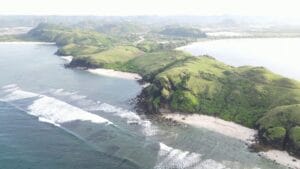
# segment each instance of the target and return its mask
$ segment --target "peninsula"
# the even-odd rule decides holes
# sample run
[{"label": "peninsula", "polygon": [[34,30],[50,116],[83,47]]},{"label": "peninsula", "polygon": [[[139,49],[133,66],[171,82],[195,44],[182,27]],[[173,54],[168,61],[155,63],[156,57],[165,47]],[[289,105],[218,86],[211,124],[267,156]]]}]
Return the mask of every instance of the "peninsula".
[{"label": "peninsula", "polygon": [[42,23],[24,35],[17,35],[13,37],[6,37],[6,39],[14,39],[54,42],[59,47],[57,55],[74,57],[67,66],[91,69],[99,68],[139,74],[143,80],[151,84],[142,90],[141,101],[147,108],[149,113],[158,113],[166,109],[172,112],[203,114],[217,117],[240,124],[244,126],[258,130],[258,137],[261,143],[266,144],[281,150],[285,150],[294,155],[300,155],[300,82],[280,76],[262,67],[253,67],[249,66],[235,67],[225,64],[209,56],[196,56],[174,49],[190,42],[196,41],[207,36],[204,32],[190,28],[179,27],[173,28],[168,27],[159,31],[149,31],[142,33],[129,33],[119,34],[118,30],[126,28],[131,31],[140,30],[139,28],[125,25],[115,27],[115,32],[109,32],[104,29],[96,30],[69,27]]}]

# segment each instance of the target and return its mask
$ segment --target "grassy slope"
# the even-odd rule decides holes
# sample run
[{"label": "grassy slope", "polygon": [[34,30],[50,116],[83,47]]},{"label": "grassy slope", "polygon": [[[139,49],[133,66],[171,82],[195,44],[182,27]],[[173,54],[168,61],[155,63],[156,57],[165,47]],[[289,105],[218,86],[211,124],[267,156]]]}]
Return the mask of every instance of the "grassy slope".
[{"label": "grassy slope", "polygon": [[101,47],[108,47],[112,44],[113,40],[114,39],[111,39],[105,35],[94,31],[77,29],[73,29],[66,27],[56,25],[46,24],[41,24],[29,32],[28,35],[39,40],[52,42],[56,42],[57,45],[61,47],[72,43],[79,45],[89,45]]},{"label": "grassy slope", "polygon": [[121,44],[110,36],[97,32],[91,30],[79,29],[73,29],[66,27],[54,25],[44,24],[40,24],[38,27],[29,32],[28,36],[44,41],[56,42],[59,47],[57,54],[62,55],[71,55],[75,57],[70,65],[79,66],[108,67],[114,67],[115,64],[119,64],[127,61],[138,56],[144,53],[138,49],[134,46]]},{"label": "grassy slope", "polygon": [[146,53],[143,55],[139,57],[132,59],[125,63],[120,65],[115,69],[117,69],[125,71],[133,72],[141,74],[146,80],[152,81],[155,76],[159,73],[163,71],[167,68],[180,61],[190,56],[181,52],[177,51],[161,51],[163,52]]},{"label": "grassy slope", "polygon": [[129,45],[119,44],[112,38],[106,35],[96,32],[84,30],[70,29],[58,26],[41,25],[29,33],[30,37],[36,38],[45,41],[53,41],[57,43],[60,48],[58,52],[60,54],[74,56],[73,66],[79,66],[84,65],[92,67],[102,67],[125,71],[140,73],[145,79],[153,83],[144,90],[147,103],[152,110],[158,110],[163,107],[184,112],[203,113],[220,117],[224,119],[239,123],[249,127],[259,128],[260,136],[267,142],[278,147],[287,148],[293,152],[300,154],[300,133],[299,129],[300,123],[300,86],[299,82],[288,79],[275,74],[261,67],[231,67],[210,57],[205,56],[201,57],[195,57],[180,51],[155,49],[153,53],[144,49],[145,53],[133,46]]},{"label": "grassy slope", "polygon": [[[143,52],[136,48],[132,46],[118,46],[96,53],[91,54],[87,54],[84,56],[83,57],[89,59],[87,60],[91,60],[93,64],[97,65],[99,67],[109,68],[113,68],[118,65],[126,62],[130,60],[143,54]],[[73,61],[76,61],[76,57],[75,60]],[[78,57],[81,58],[83,58],[82,57]]]},{"label": "grassy slope", "polygon": [[258,127],[260,132],[260,136],[267,142],[281,148],[287,147],[291,149],[294,149],[290,147],[298,147],[297,151],[293,151],[299,154],[299,130],[293,130],[293,137],[289,135],[294,127],[300,126],[300,83],[275,74],[262,67],[239,67],[237,68],[226,65],[210,57],[203,56],[198,58],[191,58],[189,57],[182,62],[177,63],[157,74],[152,85],[148,87],[148,100],[152,105],[152,109],[156,110],[161,107],[167,107],[171,109],[184,112],[201,113],[217,116],[227,120],[233,121],[252,128]]}]

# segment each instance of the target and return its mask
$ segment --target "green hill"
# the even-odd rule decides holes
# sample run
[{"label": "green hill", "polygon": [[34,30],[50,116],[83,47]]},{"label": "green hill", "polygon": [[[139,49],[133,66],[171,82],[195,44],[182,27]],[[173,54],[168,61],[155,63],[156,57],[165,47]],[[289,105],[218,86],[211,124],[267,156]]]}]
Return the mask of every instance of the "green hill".
[{"label": "green hill", "polygon": [[184,37],[199,38],[205,38],[206,36],[206,34],[200,30],[195,28],[185,27],[178,27],[170,26],[168,27],[167,27],[163,30],[159,32],[160,34],[170,36]]},{"label": "green hill", "polygon": [[62,26],[43,23],[42,23],[28,33],[29,37],[33,37],[39,40],[52,42],[56,42],[58,46],[62,46],[73,43],[75,44],[82,45],[106,46],[108,46],[112,44],[112,40],[108,37],[105,35],[94,31],[78,29],[73,29],[66,27]]},{"label": "green hill", "polygon": [[163,69],[160,73],[156,74],[152,84],[145,90],[145,94],[150,110],[157,111],[161,108],[168,108],[174,111],[179,111],[188,113],[198,113],[221,117],[223,119],[235,122],[251,128],[258,128],[260,137],[267,143],[274,145],[275,147],[286,148],[298,154],[300,153],[299,149],[300,145],[299,131],[300,121],[300,83],[275,74],[262,67],[239,67],[237,68],[229,66],[210,57],[205,56],[199,57],[189,57],[182,53],[185,58]]},{"label": "green hill", "polygon": [[134,58],[142,55],[144,53],[143,52],[136,48],[132,46],[116,46],[109,49],[103,51],[91,53],[84,53],[84,55],[75,57],[74,58],[70,64],[70,66],[74,67],[79,66],[88,67],[92,65],[92,67],[113,68]]},{"label": "green hill", "polygon": [[[131,44],[123,44],[108,35],[88,30],[74,29],[54,25],[42,24],[28,33],[28,37],[44,41],[56,42],[59,47],[58,54],[63,55],[73,55],[74,59],[69,65],[73,67],[81,66],[86,67],[96,67],[111,68],[118,70],[138,73],[142,75],[145,80],[152,84],[144,89],[142,95],[145,103],[151,112],[159,112],[160,108],[167,108],[174,111],[178,111],[186,113],[194,113],[205,114],[219,117],[226,120],[233,121],[248,127],[259,129],[259,137],[266,143],[282,149],[286,149],[300,156],[300,82],[277,75],[262,67],[252,67],[248,66],[238,67],[234,67],[227,65],[208,56],[201,56],[197,57],[180,51],[156,48],[154,44],[147,44],[143,47],[139,46],[136,47]],[[195,37],[199,32],[191,32],[187,29],[176,29],[173,31],[165,29],[164,34],[168,34],[178,36],[190,36]],[[153,49],[148,50],[148,46]]]}]

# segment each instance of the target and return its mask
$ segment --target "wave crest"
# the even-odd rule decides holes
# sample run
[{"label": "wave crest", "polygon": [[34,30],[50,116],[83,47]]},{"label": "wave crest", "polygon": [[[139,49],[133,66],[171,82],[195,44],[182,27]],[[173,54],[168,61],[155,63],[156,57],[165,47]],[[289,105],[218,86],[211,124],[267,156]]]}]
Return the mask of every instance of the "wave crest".
[{"label": "wave crest", "polygon": [[[49,123],[54,124],[59,126],[60,124],[79,120],[80,121],[89,121],[93,123],[100,123],[113,124],[110,121],[100,116],[83,110],[77,107],[71,105],[67,103],[52,97],[35,93],[24,91],[15,85],[9,85],[2,87],[5,96],[0,98],[3,101],[8,102],[12,104],[17,107],[21,107],[29,114],[38,117],[40,121]],[[23,103],[15,102],[25,99],[29,99],[27,98],[32,98],[33,102],[27,104]]]}]

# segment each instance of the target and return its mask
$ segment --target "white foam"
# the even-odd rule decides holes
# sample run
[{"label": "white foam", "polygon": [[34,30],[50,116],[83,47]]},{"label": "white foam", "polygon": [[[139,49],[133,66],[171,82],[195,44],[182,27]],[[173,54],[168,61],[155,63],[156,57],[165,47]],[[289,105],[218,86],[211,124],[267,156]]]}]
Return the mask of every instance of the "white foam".
[{"label": "white foam", "polygon": [[181,169],[187,169],[185,168],[194,169],[228,169],[224,164],[211,159],[204,159],[206,160],[201,159],[202,155],[194,152],[185,151],[178,149],[173,148],[168,146],[163,143],[160,143],[160,149],[158,158],[158,162],[154,168],[157,169],[174,169],[172,168]]},{"label": "white foam", "polygon": [[15,84],[12,84],[4,86],[1,88],[4,92],[9,92],[19,89],[19,87]]},{"label": "white foam", "polygon": [[109,113],[113,113],[113,115],[118,116],[122,118],[126,119],[128,124],[137,124],[142,126],[143,128],[143,134],[145,134],[147,136],[151,136],[157,133],[157,128],[154,126],[152,124],[149,120],[145,119],[142,119],[139,115],[134,112],[117,107],[111,105],[106,103],[102,103],[97,107],[97,111],[98,110]]},{"label": "white foam", "polygon": [[60,125],[56,123],[53,122],[53,121],[40,117],[38,118],[40,122],[43,122],[52,124],[56,126],[60,127]]},{"label": "white foam", "polygon": [[17,84],[8,84],[10,85],[6,85],[1,88],[3,89],[13,88],[17,87]]},{"label": "white foam", "polygon": [[160,148],[159,155],[158,164],[156,164],[155,169],[163,169],[161,168],[168,169],[175,168],[182,169],[194,166],[195,165],[201,161],[201,155],[196,153],[192,153],[187,151],[184,151],[177,149],[172,148],[162,143],[160,143]]},{"label": "white foam", "polygon": [[201,162],[199,166],[197,166],[197,168],[206,169],[228,169],[227,167],[222,164],[215,161],[211,159],[206,159],[208,160],[203,160],[205,161]]},{"label": "white foam", "polygon": [[98,108],[98,110],[99,110],[110,113],[117,113],[115,114],[122,118],[125,118],[129,120],[128,123],[139,123],[139,125],[142,121],[140,117],[135,113],[121,108],[116,107],[106,103],[102,103]]},{"label": "white foam", "polygon": [[28,107],[29,112],[28,113],[43,119],[46,119],[56,124],[59,124],[78,120],[85,121],[89,121],[95,123],[112,123],[107,120],[97,115],[90,113],[66,103],[50,97],[44,96],[40,96],[40,98],[34,101],[33,104]]},{"label": "white foam", "polygon": [[212,159],[203,159],[202,155],[198,153],[194,152],[186,151],[170,147],[165,144],[160,142],[159,144],[160,148],[157,159],[157,163],[154,168],[155,169],[175,169],[173,168],[180,169],[221,169],[240,168],[244,168],[261,169],[257,167],[247,167],[243,166],[240,162],[236,161],[221,161],[219,162]]},{"label": "white foam", "polygon": [[10,89],[6,89],[5,92],[10,92],[9,94],[2,98],[1,99],[1,100],[6,101],[13,101],[23,99],[35,97],[40,96],[37,94],[25,91],[20,90],[16,87],[17,88]]},{"label": "white foam", "polygon": [[[21,90],[15,85],[7,86],[1,88],[8,92],[5,96],[0,99],[3,101],[10,102],[22,99],[31,98],[35,98],[32,104],[25,108],[28,114],[38,117],[40,122],[45,122],[53,124],[58,126],[63,123],[74,121],[89,121],[93,123],[101,123],[112,124],[111,122],[95,114],[88,112],[52,97],[47,96]],[[7,91],[11,89],[14,90]]]},{"label": "white foam", "polygon": [[75,100],[81,100],[86,98],[86,96],[80,95],[76,93],[78,92],[72,92],[66,91],[63,89],[52,89],[50,92],[55,95],[60,96],[68,96],[70,99]]},{"label": "white foam", "polygon": [[85,110],[90,111],[102,111],[102,112],[111,114],[111,115],[119,117],[126,120],[127,124],[131,124],[140,125],[142,130],[143,134],[147,136],[151,136],[156,134],[158,130],[156,126],[153,126],[151,122],[150,121],[146,119],[142,119],[139,115],[132,111],[127,110],[123,108],[117,107],[106,103],[102,103],[99,101],[94,101],[87,98],[86,96],[80,95],[76,92],[72,92],[66,91],[62,89],[53,89],[50,91],[50,95],[54,95],[56,97],[67,97],[67,100],[71,100],[73,105],[74,104]]}]

